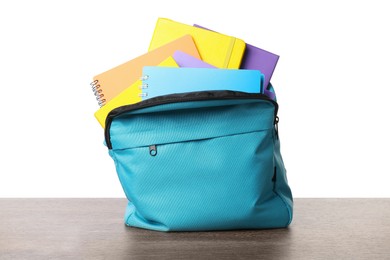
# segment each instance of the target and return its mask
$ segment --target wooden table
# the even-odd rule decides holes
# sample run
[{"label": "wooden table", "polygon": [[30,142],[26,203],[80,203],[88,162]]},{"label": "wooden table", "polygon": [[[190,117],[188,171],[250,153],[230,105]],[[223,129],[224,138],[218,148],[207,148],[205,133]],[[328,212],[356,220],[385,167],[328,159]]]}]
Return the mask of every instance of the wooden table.
[{"label": "wooden table", "polygon": [[126,204],[126,199],[0,199],[0,259],[214,259],[381,259],[390,259],[390,199],[295,199],[294,211],[294,219],[290,227],[285,229],[246,231],[200,232],[177,232],[165,233],[126,227],[123,223],[123,216]]}]

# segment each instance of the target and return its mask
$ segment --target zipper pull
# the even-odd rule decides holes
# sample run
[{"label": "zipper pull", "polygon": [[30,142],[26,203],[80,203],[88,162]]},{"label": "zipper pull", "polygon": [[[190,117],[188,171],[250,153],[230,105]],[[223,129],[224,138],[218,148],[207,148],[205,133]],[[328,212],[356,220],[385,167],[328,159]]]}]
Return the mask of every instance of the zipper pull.
[{"label": "zipper pull", "polygon": [[274,124],[275,126],[276,138],[279,139],[278,130],[279,117],[277,115],[275,118]]},{"label": "zipper pull", "polygon": [[153,145],[149,146],[149,154],[152,156],[156,156],[157,154],[157,149],[156,145]]}]

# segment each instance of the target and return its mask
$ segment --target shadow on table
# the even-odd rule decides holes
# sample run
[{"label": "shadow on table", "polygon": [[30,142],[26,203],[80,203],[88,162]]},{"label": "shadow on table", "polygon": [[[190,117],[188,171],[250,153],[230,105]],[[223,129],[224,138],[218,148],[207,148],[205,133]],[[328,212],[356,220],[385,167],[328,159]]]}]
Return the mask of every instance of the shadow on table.
[{"label": "shadow on table", "polygon": [[278,259],[287,257],[289,252],[291,236],[292,231],[288,228],[284,229],[256,230],[228,231],[200,232],[170,232],[166,233],[127,227],[125,226],[125,233],[127,244],[121,248],[123,254],[136,259],[143,258],[149,259],[155,257],[161,259],[219,259],[258,258],[267,257],[267,259]]}]

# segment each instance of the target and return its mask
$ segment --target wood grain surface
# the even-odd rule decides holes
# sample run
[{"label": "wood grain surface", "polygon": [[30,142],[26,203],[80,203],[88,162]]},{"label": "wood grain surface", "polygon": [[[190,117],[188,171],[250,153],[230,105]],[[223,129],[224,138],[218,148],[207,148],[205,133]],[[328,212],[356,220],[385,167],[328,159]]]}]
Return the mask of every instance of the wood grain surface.
[{"label": "wood grain surface", "polygon": [[390,199],[294,199],[294,220],[288,229],[206,232],[175,232],[165,233],[126,227],[123,223],[123,217],[126,204],[126,199],[0,199],[0,259],[214,259],[381,259],[390,259]]}]

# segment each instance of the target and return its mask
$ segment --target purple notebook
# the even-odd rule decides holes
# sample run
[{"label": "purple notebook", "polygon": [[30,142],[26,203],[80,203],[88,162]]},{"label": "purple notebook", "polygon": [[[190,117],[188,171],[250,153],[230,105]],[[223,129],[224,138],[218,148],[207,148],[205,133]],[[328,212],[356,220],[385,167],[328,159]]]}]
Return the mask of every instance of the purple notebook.
[{"label": "purple notebook", "polygon": [[[246,43],[246,48],[241,64],[240,69],[246,69],[259,70],[264,76],[264,93],[272,99],[275,99],[275,93],[270,91],[269,87],[270,80],[272,76],[278,61],[279,57],[278,55],[272,53],[254,46]],[[196,24],[193,26],[197,27],[209,30],[211,30]]]},{"label": "purple notebook", "polygon": [[173,59],[175,60],[179,67],[198,68],[217,68],[207,63],[188,54],[184,52],[180,51],[175,51],[175,52],[173,55]]}]

